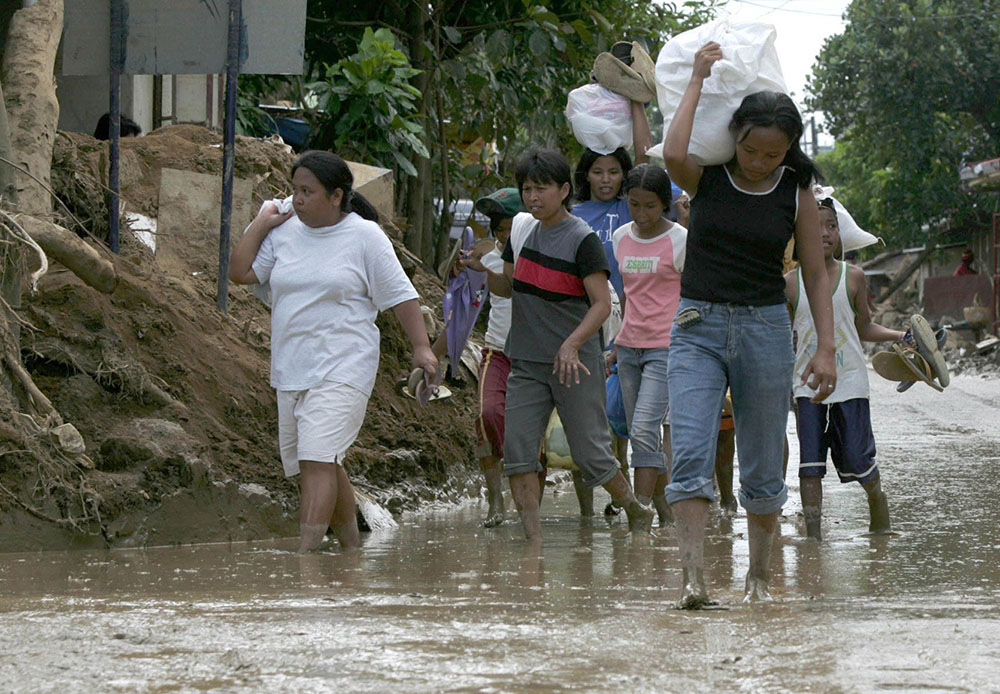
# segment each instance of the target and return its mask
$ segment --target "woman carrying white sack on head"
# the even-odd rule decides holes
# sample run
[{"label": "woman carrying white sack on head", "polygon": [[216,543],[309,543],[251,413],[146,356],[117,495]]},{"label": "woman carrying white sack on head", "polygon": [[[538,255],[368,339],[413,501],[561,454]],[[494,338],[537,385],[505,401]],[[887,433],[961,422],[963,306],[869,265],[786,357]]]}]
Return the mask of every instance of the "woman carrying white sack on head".
[{"label": "woman carrying white sack on head", "polygon": [[279,443],[285,475],[300,474],[301,530],[300,553],[317,549],[331,526],[343,548],[360,545],[353,489],[343,466],[345,454],[359,433],[378,369],[380,336],[375,320],[379,312],[392,308],[414,347],[413,366],[422,368],[432,380],[438,365],[429,343],[417,293],[399,263],[390,240],[376,222],[378,214],[362,196],[352,191],[353,177],[345,161],[333,153],[308,150],[292,166],[293,209],[282,213],[276,203],[266,203],[233,249],[229,277],[235,284],[269,284],[272,310],[271,359],[271,385],[277,390]]},{"label": "woman carrying white sack on head", "polygon": [[769,600],[770,550],[778,516],[787,496],[781,465],[794,359],[782,268],[785,246],[794,235],[806,290],[818,333],[816,352],[802,373],[821,401],[836,385],[831,299],[820,237],[819,214],[810,188],[818,170],[800,148],[802,118],[789,96],[766,90],[747,95],[731,116],[728,141],[736,140],[735,155],[724,165],[702,166],[691,154],[691,138],[702,90],[725,51],[713,41],[697,51],[688,85],[665,137],[664,156],[670,178],[691,195],[691,212],[681,286],[681,301],[672,327],[668,379],[673,459],[671,482],[665,491],[674,513],[683,570],[682,608],[697,609],[709,604],[704,575],[704,531],[709,503],[714,497],[712,481],[717,433],[727,387],[731,390],[740,472],[739,500],[748,513],[749,567],[745,584],[745,601]]}]

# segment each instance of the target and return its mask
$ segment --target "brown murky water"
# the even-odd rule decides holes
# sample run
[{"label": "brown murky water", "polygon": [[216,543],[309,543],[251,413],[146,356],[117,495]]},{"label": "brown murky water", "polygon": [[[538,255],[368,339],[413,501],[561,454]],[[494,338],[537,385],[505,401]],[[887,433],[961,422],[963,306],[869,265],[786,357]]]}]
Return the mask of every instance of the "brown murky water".
[{"label": "brown murky water", "polygon": [[482,508],[444,509],[409,518],[397,532],[368,538],[362,552],[296,556],[294,541],[101,552],[0,555],[0,692],[264,691],[347,692],[1000,692],[1000,539],[996,517],[1000,487],[1000,383],[959,377],[943,395],[918,385],[903,397],[873,376],[873,412],[884,482],[898,536],[866,538],[867,506],[858,485],[838,485],[831,470],[826,482],[825,542],[802,542],[796,523],[798,505],[794,471],[788,474],[792,492],[774,559],[774,603],[750,608],[738,602],[746,565],[745,516],[729,521],[713,513],[707,550],[711,593],[730,609],[692,614],[671,609],[680,585],[675,541],[669,529],[644,542],[625,535],[624,520],[580,522],[572,492],[545,496],[542,556],[529,553],[514,522],[492,531],[478,527]]}]

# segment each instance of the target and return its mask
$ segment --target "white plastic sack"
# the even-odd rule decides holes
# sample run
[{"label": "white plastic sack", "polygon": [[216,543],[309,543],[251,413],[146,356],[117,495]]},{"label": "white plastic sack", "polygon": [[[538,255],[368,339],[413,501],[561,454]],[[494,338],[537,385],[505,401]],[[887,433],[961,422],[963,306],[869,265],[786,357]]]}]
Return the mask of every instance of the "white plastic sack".
[{"label": "white plastic sack", "polygon": [[695,117],[689,148],[690,155],[702,166],[721,164],[730,160],[735,152],[735,141],[728,128],[733,114],[747,95],[764,90],[786,93],[783,76],[774,43],[777,32],[772,25],[756,23],[734,23],[722,18],[673,37],[662,48],[657,59],[655,75],[659,108],[664,116],[664,137],[690,81],[696,52],[708,42],[714,41],[720,44],[724,57],[712,66],[710,77],[704,81]]},{"label": "white plastic sack", "polygon": [[881,241],[881,239],[868,232],[861,229],[851,215],[837,199],[833,197],[834,187],[814,186],[814,195],[818,201],[828,198],[832,199],[838,222],[839,232],[844,253],[869,246]]},{"label": "white plastic sack", "polygon": [[602,155],[610,154],[620,147],[629,147],[632,141],[631,105],[628,99],[613,92],[598,84],[587,84],[569,92],[565,113],[575,137],[580,144]]},{"label": "white plastic sack", "polygon": [[550,468],[573,470],[578,469],[572,459],[566,434],[557,411],[553,408],[545,433],[545,448],[546,464]]},{"label": "white plastic sack", "polygon": [[601,348],[608,349],[607,345],[615,339],[621,327],[623,319],[621,303],[619,296],[609,280],[608,284],[611,301],[611,310],[602,327],[603,338],[605,344]]}]

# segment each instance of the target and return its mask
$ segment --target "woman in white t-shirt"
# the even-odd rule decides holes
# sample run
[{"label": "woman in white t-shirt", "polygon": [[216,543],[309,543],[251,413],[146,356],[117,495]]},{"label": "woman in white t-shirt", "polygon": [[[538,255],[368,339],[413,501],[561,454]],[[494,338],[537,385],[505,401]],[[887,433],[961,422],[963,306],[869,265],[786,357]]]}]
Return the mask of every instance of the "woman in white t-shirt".
[{"label": "woman in white t-shirt", "polygon": [[377,223],[377,213],[363,197],[352,191],[353,177],[344,159],[329,152],[311,151],[303,153],[292,166],[293,208],[283,214],[275,203],[266,203],[233,249],[229,277],[236,284],[269,284],[272,311],[271,384],[277,391],[280,452],[286,476],[300,474],[301,553],[318,548],[330,526],[344,548],[360,544],[353,490],[343,466],[343,458],[359,432],[378,369],[380,333],[374,323],[379,312],[392,308],[414,347],[413,363],[433,378],[438,364],[428,342],[417,294],[398,261],[391,243]]}]

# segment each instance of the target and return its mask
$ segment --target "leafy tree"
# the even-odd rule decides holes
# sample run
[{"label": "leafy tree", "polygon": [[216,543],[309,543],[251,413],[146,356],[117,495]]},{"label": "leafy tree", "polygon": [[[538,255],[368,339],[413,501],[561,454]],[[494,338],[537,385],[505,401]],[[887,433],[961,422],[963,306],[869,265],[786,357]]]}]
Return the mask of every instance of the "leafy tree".
[{"label": "leafy tree", "polygon": [[[376,3],[359,0],[310,0],[307,10],[306,73],[300,85],[320,80],[328,85],[323,98],[330,108],[326,115],[308,113],[318,137],[313,142],[383,158],[388,152],[397,174],[398,210],[405,215],[410,228],[406,245],[430,262],[442,252],[450,219],[434,212],[431,200],[474,196],[507,181],[504,164],[530,143],[557,146],[573,159],[580,152],[562,115],[568,91],[588,81],[594,56],[619,39],[643,41],[653,56],[667,36],[710,20],[718,0],[652,3],[627,0],[430,0],[422,4],[392,0]],[[415,93],[411,110],[382,102],[359,105],[356,101],[379,101],[388,90],[372,94],[364,78],[350,82],[347,74],[359,75],[360,44],[369,34],[382,36],[391,31],[407,55]],[[386,116],[393,122],[397,115],[423,129],[403,125],[403,142],[395,125],[385,125]],[[487,146],[471,156],[460,147],[474,140]],[[307,91],[287,80],[283,93]],[[503,157],[493,158],[489,147],[495,142]],[[384,85],[392,81],[386,73],[374,81]],[[362,127],[374,124],[376,112],[383,119],[380,127]],[[413,139],[422,143],[427,153],[422,152]],[[414,172],[399,157],[413,164]]]},{"label": "leafy tree", "polygon": [[386,27],[374,31],[368,26],[364,31],[357,53],[325,67],[325,80],[308,85],[316,96],[323,114],[317,123],[317,135],[313,140],[314,146],[340,152],[383,167],[391,167],[396,164],[409,175],[415,176],[417,171],[411,160],[412,154],[428,158],[429,152],[420,137],[425,132],[422,124],[413,119],[421,93],[409,81],[420,72],[411,67],[407,56],[397,48],[395,36]]},{"label": "leafy tree", "polygon": [[847,10],[845,32],[827,40],[817,60],[809,86],[809,107],[825,112],[829,131],[838,139],[834,152],[822,160],[830,180],[863,225],[894,243],[922,242],[938,230],[973,230],[987,223],[983,196],[960,190],[958,172],[961,163],[1000,156],[1000,56],[994,48],[1000,41],[1000,4],[995,0],[912,0],[906,4],[888,0],[854,0]]}]

